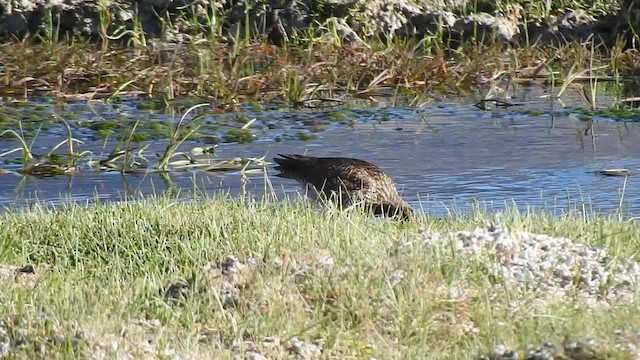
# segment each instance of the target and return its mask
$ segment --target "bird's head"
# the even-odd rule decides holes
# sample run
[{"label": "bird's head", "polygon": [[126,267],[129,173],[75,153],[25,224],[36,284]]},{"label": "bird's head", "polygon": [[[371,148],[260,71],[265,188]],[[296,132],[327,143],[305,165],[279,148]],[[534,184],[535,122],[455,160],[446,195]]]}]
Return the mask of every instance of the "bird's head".
[{"label": "bird's head", "polygon": [[388,217],[392,217],[397,218],[402,221],[408,221],[415,218],[415,213],[413,208],[407,203],[404,200],[400,199],[400,201],[391,203],[381,204],[375,209],[375,213],[379,215],[384,215]]}]

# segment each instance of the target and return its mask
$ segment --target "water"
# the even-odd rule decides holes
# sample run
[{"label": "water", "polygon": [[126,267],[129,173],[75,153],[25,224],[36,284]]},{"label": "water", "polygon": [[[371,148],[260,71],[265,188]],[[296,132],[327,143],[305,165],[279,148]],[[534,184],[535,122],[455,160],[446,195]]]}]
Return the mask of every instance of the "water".
[{"label": "water", "polygon": [[[259,118],[255,126],[279,121],[279,126],[263,127],[258,140],[250,144],[219,144],[216,154],[223,157],[247,156],[256,158],[265,155],[269,161],[276,153],[306,153],[317,156],[346,156],[360,158],[374,163],[387,171],[395,180],[404,197],[417,208],[435,214],[446,213],[448,209],[465,210],[476,200],[489,209],[500,209],[507,203],[561,212],[577,207],[607,213],[619,210],[622,187],[626,186],[622,203],[626,216],[640,215],[640,176],[610,177],[594,175],[592,171],[610,168],[625,168],[640,174],[639,123],[600,119],[593,123],[593,133],[586,131],[588,123],[581,120],[572,109],[583,105],[576,99],[569,99],[565,108],[556,107],[553,113],[542,89],[524,89],[512,100],[524,104],[520,107],[482,111],[473,106],[475,99],[455,99],[431,104],[420,109],[405,107],[382,107],[348,111],[348,120],[358,120],[355,125],[349,126],[336,122],[325,123],[315,139],[304,141],[289,138],[279,142],[273,141],[286,131],[305,128],[300,119],[313,119],[314,124],[327,118],[327,110],[279,111],[275,110],[246,112],[247,116]],[[170,174],[171,185],[154,173],[124,175],[117,172],[100,172],[85,168],[79,174],[49,178],[24,177],[11,174],[0,175],[0,206],[24,205],[34,201],[57,203],[68,201],[119,200],[127,196],[157,194],[172,186],[186,194],[193,190],[210,194],[223,190],[237,196],[243,188],[239,172],[210,174],[199,171],[183,171]],[[53,127],[41,134],[33,150],[42,154],[64,138],[61,129]],[[269,169],[270,181],[277,193],[293,195],[300,190],[296,182],[274,177],[275,171]],[[246,189],[252,196],[261,197],[265,188],[264,175],[251,173]],[[85,132],[83,149],[107,153],[113,144],[90,140],[90,132]],[[76,123],[98,115],[84,104],[74,104],[71,109],[79,115]],[[14,139],[0,139],[0,153],[18,146]],[[127,116],[145,117],[150,113],[125,105]],[[160,152],[165,148],[166,141],[152,141],[150,150]],[[19,165],[6,162],[1,168],[18,169]],[[185,144],[184,149],[203,145],[199,141]],[[217,117],[213,116],[208,123],[215,123]],[[160,119],[169,115],[153,114]]]}]

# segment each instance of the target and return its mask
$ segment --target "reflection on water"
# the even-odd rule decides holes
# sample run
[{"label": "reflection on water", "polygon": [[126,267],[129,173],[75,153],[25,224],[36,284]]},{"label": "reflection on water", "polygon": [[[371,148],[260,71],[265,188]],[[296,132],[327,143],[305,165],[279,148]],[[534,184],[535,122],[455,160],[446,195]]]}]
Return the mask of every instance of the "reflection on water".
[{"label": "reflection on water", "polygon": [[[608,212],[618,209],[620,194],[626,178],[597,176],[590,172],[598,169],[623,167],[640,174],[640,145],[638,124],[599,120],[585,136],[587,124],[568,112],[552,119],[549,111],[540,115],[532,115],[527,111],[548,109],[547,100],[538,100],[527,91],[526,97],[532,99],[515,111],[500,110],[484,112],[472,106],[473,101],[459,101],[433,104],[421,110],[421,116],[412,108],[386,108],[393,121],[381,122],[359,119],[354,127],[333,127],[319,133],[316,139],[307,141],[257,142],[250,144],[221,144],[216,151],[222,157],[266,155],[270,159],[277,153],[305,153],[318,156],[349,156],[371,161],[389,172],[396,181],[404,197],[419,209],[440,214],[453,207],[465,209],[475,199],[497,209],[512,201],[521,206],[527,205],[559,211],[567,210],[571,205],[591,204],[593,210]],[[206,174],[199,172],[185,172],[170,174],[171,184],[154,174],[123,176],[116,172],[109,173],[84,170],[79,174],[71,177],[40,179],[0,174],[0,205],[22,204],[32,200],[59,201],[70,198],[77,201],[117,200],[127,196],[160,193],[172,186],[186,195],[192,191],[211,194],[221,190],[237,194],[242,190],[240,173]],[[624,203],[626,215],[638,215],[640,211],[640,175],[627,177]],[[296,182],[270,176],[271,184],[278,194],[293,194],[300,189]],[[263,174],[250,174],[246,190],[258,198],[264,193],[265,183]],[[0,153],[16,146],[15,142],[1,140]],[[83,148],[100,151],[102,142],[88,143]],[[160,141],[151,145],[161,151],[166,144]],[[60,137],[53,137],[51,143],[59,143]],[[269,175],[276,173],[270,169]]]}]

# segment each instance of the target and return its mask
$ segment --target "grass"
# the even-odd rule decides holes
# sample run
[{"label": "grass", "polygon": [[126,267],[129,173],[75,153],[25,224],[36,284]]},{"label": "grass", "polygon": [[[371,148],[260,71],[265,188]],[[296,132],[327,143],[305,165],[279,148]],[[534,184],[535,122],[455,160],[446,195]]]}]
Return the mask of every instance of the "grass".
[{"label": "grass", "polygon": [[[640,230],[636,224],[598,217],[559,217],[510,211],[492,216],[478,212],[441,221],[427,218],[406,224],[370,219],[357,212],[316,212],[299,202],[286,202],[276,205],[220,197],[208,202],[177,203],[163,197],[138,203],[100,204],[93,206],[69,205],[53,210],[40,206],[0,215],[0,263],[3,267],[33,265],[35,274],[0,277],[0,343],[10,342],[12,358],[87,358],[101,353],[110,359],[127,352],[134,358],[229,358],[252,349],[273,358],[295,358],[296,341],[317,342],[324,350],[315,358],[429,358],[468,359],[489,351],[496,343],[514,347],[588,337],[613,341],[618,336],[632,336],[640,323],[637,301],[607,309],[592,309],[577,301],[552,301],[543,306],[509,307],[514,298],[532,295],[509,293],[490,300],[483,295],[492,281],[481,266],[447,252],[417,247],[410,252],[394,253],[397,244],[425,229],[444,231],[467,229],[498,222],[511,228],[562,236],[607,247],[613,257],[634,258],[640,249]],[[252,258],[260,265],[221,277],[215,265],[231,255],[247,265]],[[611,359],[629,358],[613,346],[598,353]],[[451,295],[457,287],[472,295],[462,299]],[[399,269],[406,275],[397,284],[392,280]]]},{"label": "grass", "polygon": [[[505,47],[501,42],[451,44],[437,35],[384,41],[361,34],[361,43],[347,44],[329,28],[320,27],[317,31],[297,33],[278,47],[261,37],[238,37],[225,42],[215,38],[205,42],[194,38],[174,51],[154,50],[138,40],[124,47],[105,34],[99,44],[80,38],[55,42],[30,39],[0,43],[0,64],[12,64],[0,67],[0,95],[26,97],[42,94],[52,94],[62,101],[96,99],[102,98],[114,103],[127,96],[146,96],[163,103],[184,97],[212,98],[220,111],[233,111],[238,105],[254,102],[277,102],[290,107],[319,107],[339,105],[350,99],[363,99],[375,102],[379,93],[391,93],[395,97],[408,97],[407,103],[419,104],[427,100],[429,92],[464,95],[487,81],[495,81],[500,74],[512,74],[541,60],[556,59],[549,67],[560,74],[552,80],[571,84],[577,76],[635,75],[640,55],[621,41],[608,48],[594,41],[544,46]],[[131,36],[135,39],[145,36],[141,34]],[[34,59],[25,63],[24,58]]]}]

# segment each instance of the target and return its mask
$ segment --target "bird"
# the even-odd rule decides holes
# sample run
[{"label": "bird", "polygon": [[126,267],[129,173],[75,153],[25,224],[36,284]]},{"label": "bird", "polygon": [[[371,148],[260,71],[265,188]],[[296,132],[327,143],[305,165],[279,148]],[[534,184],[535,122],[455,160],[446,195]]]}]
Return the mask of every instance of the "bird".
[{"label": "bird", "polygon": [[297,180],[307,191],[309,197],[315,200],[332,201],[342,208],[361,202],[373,211],[374,215],[381,215],[408,220],[414,216],[414,210],[398,193],[394,182],[389,175],[380,168],[366,161],[358,159],[345,157],[317,157],[294,154],[276,154],[280,157],[274,157],[274,161],[279,165],[274,168],[279,172],[275,177]]}]

